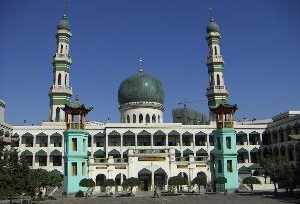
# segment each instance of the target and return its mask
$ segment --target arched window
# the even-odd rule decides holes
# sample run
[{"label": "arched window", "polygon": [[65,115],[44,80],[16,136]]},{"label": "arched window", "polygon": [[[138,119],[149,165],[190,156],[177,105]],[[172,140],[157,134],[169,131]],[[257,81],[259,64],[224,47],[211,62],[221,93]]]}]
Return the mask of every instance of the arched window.
[{"label": "arched window", "polygon": [[136,116],[137,115],[133,114],[133,123],[136,123]]},{"label": "arched window", "polygon": [[130,117],[131,116],[127,115],[127,123],[130,123]]},{"label": "arched window", "polygon": [[58,85],[61,85],[61,74],[59,72],[58,77]]},{"label": "arched window", "polygon": [[58,122],[60,121],[60,109],[58,106],[56,109],[55,121]]},{"label": "arched window", "polygon": [[213,75],[210,75],[210,85],[213,85],[214,84]]},{"label": "arched window", "polygon": [[143,123],[143,115],[141,113],[139,116],[139,123]]},{"label": "arched window", "polygon": [[156,123],[156,116],[154,114],[152,117],[152,123]]},{"label": "arched window", "polygon": [[150,117],[148,113],[146,116],[146,123],[150,123]]},{"label": "arched window", "polygon": [[218,73],[217,75],[217,84],[219,87],[220,83],[220,77]]},{"label": "arched window", "polygon": [[217,55],[217,46],[214,46],[214,54]]},{"label": "arched window", "polygon": [[60,48],[60,53],[63,53],[63,45],[61,43]]},{"label": "arched window", "polygon": [[157,119],[158,121],[156,122],[160,123],[161,121],[160,120],[160,116],[159,114]]},{"label": "arched window", "polygon": [[65,86],[67,86],[67,81],[68,75],[66,73],[65,78]]}]

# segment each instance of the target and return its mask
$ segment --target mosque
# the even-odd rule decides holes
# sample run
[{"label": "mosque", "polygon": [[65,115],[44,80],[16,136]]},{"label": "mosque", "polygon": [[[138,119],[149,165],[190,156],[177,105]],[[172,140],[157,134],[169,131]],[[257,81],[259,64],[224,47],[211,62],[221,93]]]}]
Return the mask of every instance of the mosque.
[{"label": "mosque", "polygon": [[[9,127],[9,133],[13,139],[12,146],[18,149],[20,157],[25,158],[31,167],[49,170],[57,169],[65,174],[65,186],[67,193],[75,193],[78,189],[78,181],[82,178],[92,178],[96,184],[95,193],[103,190],[100,186],[105,179],[114,179],[119,187],[126,178],[133,177],[139,178],[143,183],[138,189],[144,191],[153,190],[155,186],[166,190],[168,183],[168,178],[179,175],[186,178],[189,183],[198,175],[207,175],[208,183],[212,183],[215,176],[220,173],[227,178],[229,185],[224,187],[231,191],[237,188],[242,175],[258,168],[259,157],[269,153],[276,156],[284,156],[295,166],[300,156],[296,156],[297,142],[288,136],[299,134],[300,126],[300,111],[290,111],[280,114],[269,120],[259,120],[247,122],[236,122],[233,117],[236,106],[228,105],[229,93],[225,84],[224,65],[220,44],[221,36],[220,28],[214,18],[209,19],[206,31],[206,37],[209,50],[207,58],[208,78],[207,96],[210,115],[209,124],[187,125],[180,123],[164,123],[164,87],[159,79],[145,72],[142,63],[137,72],[123,81],[120,85],[118,91],[118,99],[120,115],[120,122],[115,123],[90,122],[85,120],[85,115],[93,109],[81,104],[78,99],[72,101],[72,88],[70,82],[71,74],[70,69],[72,62],[70,54],[70,40],[72,36],[68,15],[64,15],[57,25],[56,40],[57,44],[55,54],[53,58],[53,82],[48,93],[50,101],[49,114],[49,120],[38,125],[5,125],[4,118],[1,122],[2,134],[6,138],[5,127]],[[230,132],[221,130],[226,128],[234,130]],[[231,110],[227,115],[226,110]],[[77,119],[78,123],[72,123]]]}]

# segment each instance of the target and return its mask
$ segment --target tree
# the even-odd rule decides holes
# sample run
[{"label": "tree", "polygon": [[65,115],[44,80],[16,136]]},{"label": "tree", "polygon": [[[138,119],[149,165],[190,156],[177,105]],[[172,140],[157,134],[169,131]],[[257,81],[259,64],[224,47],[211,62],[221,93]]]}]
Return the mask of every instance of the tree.
[{"label": "tree", "polygon": [[296,172],[296,170],[293,166],[289,165],[289,163],[285,160],[284,159],[281,163],[280,173],[280,177],[278,183],[278,187],[281,188],[285,188],[286,190],[286,192],[288,192],[292,193],[294,188],[296,188],[297,181],[296,174],[300,172]]},{"label": "tree", "polygon": [[53,171],[49,172],[49,185],[52,187],[60,187],[62,186],[63,178],[64,180],[62,173],[57,170],[51,170]]},{"label": "tree", "polygon": [[204,188],[206,187],[207,183],[207,178],[205,174],[201,174],[200,176],[195,177],[192,181],[192,185],[197,185],[199,190],[200,193],[200,187],[203,186],[204,186]]},{"label": "tree", "polygon": [[112,179],[106,179],[104,182],[105,189],[107,187],[109,187],[109,191],[110,193],[111,187],[113,187],[115,185],[115,181]]},{"label": "tree", "polygon": [[12,149],[8,150],[4,148],[4,145],[0,143],[0,198],[5,199],[10,199],[12,203],[12,200],[13,197],[21,195],[21,194],[30,195],[30,181],[29,174],[30,170],[28,166],[24,160],[18,158],[18,154],[16,150]]},{"label": "tree", "polygon": [[137,178],[131,177],[127,179],[124,180],[122,185],[124,188],[128,188],[129,186],[130,190],[131,194],[132,194],[133,188],[139,185],[140,183],[139,179]]},{"label": "tree", "polygon": [[90,192],[91,195],[95,186],[95,181],[94,183],[93,179],[89,179],[85,178],[81,180],[79,184],[79,186],[87,188],[86,195],[87,197]]},{"label": "tree", "polygon": [[253,191],[253,184],[261,184],[260,180],[258,178],[252,176],[244,178],[242,182],[244,183],[242,184],[245,184],[250,185],[252,193]]},{"label": "tree", "polygon": [[265,158],[267,159],[261,159],[261,165],[264,171],[265,179],[266,177],[266,175],[270,177],[270,179],[274,186],[274,193],[277,194],[277,187],[278,183],[280,180],[280,175],[281,169],[280,160],[275,158],[269,157]]}]

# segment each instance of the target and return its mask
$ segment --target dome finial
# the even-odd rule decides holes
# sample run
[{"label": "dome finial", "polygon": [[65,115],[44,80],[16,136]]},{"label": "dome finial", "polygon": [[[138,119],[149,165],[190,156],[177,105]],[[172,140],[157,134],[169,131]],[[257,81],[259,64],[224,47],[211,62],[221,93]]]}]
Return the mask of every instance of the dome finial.
[{"label": "dome finial", "polygon": [[68,2],[67,0],[64,0],[64,16],[67,16]]},{"label": "dome finial", "polygon": [[213,9],[211,8],[209,8],[209,13],[210,21],[213,22],[214,20],[213,13]]},{"label": "dome finial", "polygon": [[141,72],[141,74],[144,70],[144,61],[143,57],[140,57],[139,60],[139,72]]}]

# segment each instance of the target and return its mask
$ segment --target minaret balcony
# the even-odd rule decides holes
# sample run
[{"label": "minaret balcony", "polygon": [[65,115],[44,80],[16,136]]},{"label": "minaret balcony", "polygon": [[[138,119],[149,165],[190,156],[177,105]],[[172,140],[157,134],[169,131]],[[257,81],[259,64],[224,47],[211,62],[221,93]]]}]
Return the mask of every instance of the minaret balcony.
[{"label": "minaret balcony", "polygon": [[71,64],[72,62],[71,56],[66,54],[61,53],[57,53],[52,57],[54,57],[54,61],[66,61]]},{"label": "minaret balcony", "polygon": [[208,56],[207,59],[207,64],[214,63],[224,63],[223,58],[221,55],[217,55],[213,56]]},{"label": "minaret balcony", "polygon": [[207,95],[214,94],[228,94],[228,91],[227,91],[225,86],[221,86],[217,85],[216,86],[212,86],[208,88],[207,89]]},{"label": "minaret balcony", "polygon": [[71,95],[72,95],[72,87],[68,86],[60,85],[52,85],[50,88],[49,92],[51,93],[55,92],[56,93],[65,93]]}]

